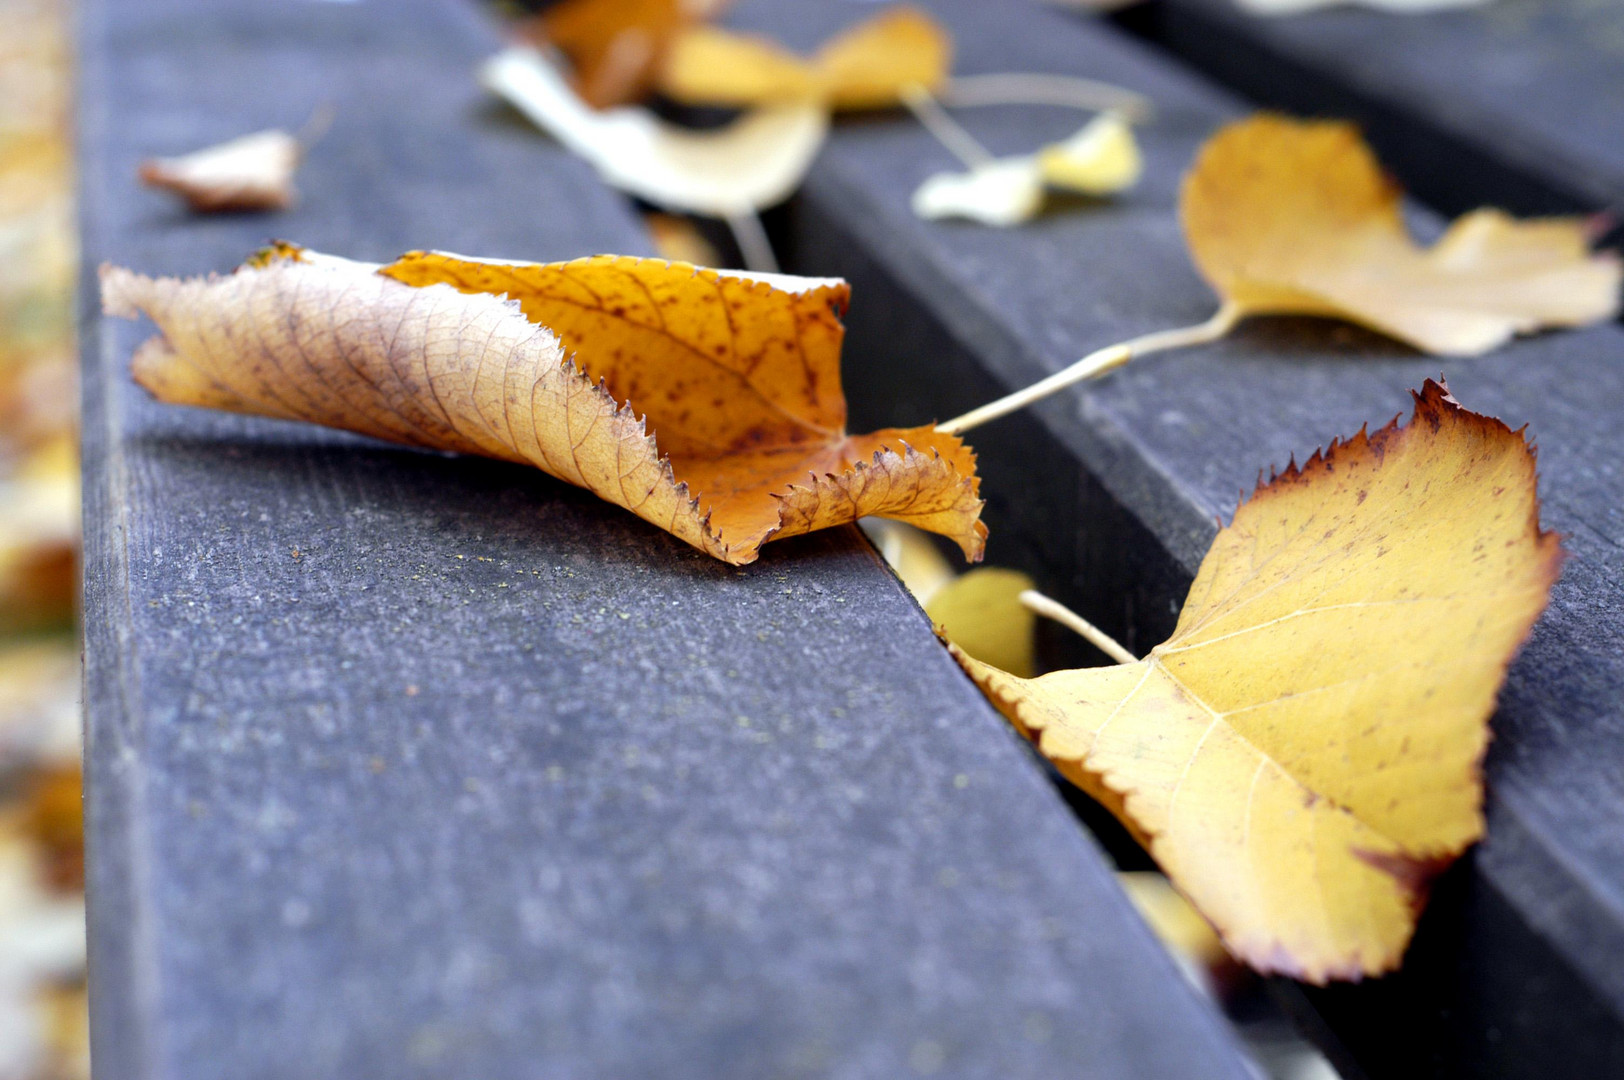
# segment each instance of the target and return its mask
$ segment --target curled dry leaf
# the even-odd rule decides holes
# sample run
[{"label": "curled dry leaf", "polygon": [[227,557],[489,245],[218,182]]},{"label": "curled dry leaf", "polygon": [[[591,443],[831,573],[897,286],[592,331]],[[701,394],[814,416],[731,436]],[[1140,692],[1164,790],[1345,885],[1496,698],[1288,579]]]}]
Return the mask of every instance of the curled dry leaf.
[{"label": "curled dry leaf", "polygon": [[880,14],[848,30],[822,46],[812,58],[806,60],[764,37],[734,33],[714,26],[692,26],[676,37],[661,72],[660,90],[668,96],[683,103],[742,107],[791,102],[816,102],[841,111],[895,106],[909,87],[937,88],[947,80],[951,67],[953,42],[947,30],[925,13],[912,7],[899,7]]},{"label": "curled dry leaf", "polygon": [[556,264],[508,263],[418,252],[380,268],[282,245],[224,278],[151,279],[120,268],[103,268],[101,296],[110,315],[149,315],[163,333],[143,345],[132,362],[136,380],[161,400],[320,423],[394,441],[530,464],[613,502],[725,562],[749,564],[765,542],[876,515],[896,518],[954,538],[970,559],[980,559],[985,537],[972,450],[929,427],[847,436],[839,367],[848,286],[840,280],[741,275],[648,259],[603,256]]},{"label": "curled dry leaf", "polygon": [[1042,210],[1046,191],[1055,190],[1103,197],[1136,185],[1142,172],[1142,159],[1130,126],[1122,117],[1108,113],[1098,116],[1070,138],[1043,148],[1037,154],[996,159],[962,173],[943,173],[930,177],[916,190],[911,203],[916,214],[927,219],[962,218],[997,227],[1008,227],[1030,220]]},{"label": "curled dry leaf", "polygon": [[1609,319],[1618,312],[1621,266],[1616,256],[1589,253],[1583,224],[1575,219],[1513,220],[1497,210],[1481,210],[1461,217],[1431,249],[1422,249],[1409,237],[1401,215],[1401,192],[1387,179],[1353,125],[1334,122],[1303,122],[1265,113],[1226,127],[1206,143],[1184,185],[1180,206],[1187,240],[1198,268],[1225,300],[1245,314],[1309,314],[1346,318],[1433,353],[1470,356],[1492,349],[1515,335],[1545,327],[1570,327]]},{"label": "curled dry leaf", "polygon": [[1507,665],[1541,612],[1560,565],[1559,539],[1539,527],[1533,454],[1519,431],[1465,409],[1429,380],[1409,425],[1356,435],[1261,485],[1218,536],[1199,570],[1173,636],[1140,662],[1019,679],[957,653],[960,662],[1010,720],[1071,778],[1122,817],[1240,959],[1257,968],[1311,980],[1354,979],[1397,967],[1432,877],[1482,834],[1480,761],[1488,740],[1487,722]]},{"label": "curled dry leaf", "polygon": [[723,5],[723,0],[563,0],[529,23],[528,34],[558,48],[572,63],[572,82],[579,96],[596,109],[638,101],[650,90],[673,38],[692,23],[714,16]]},{"label": "curled dry leaf", "polygon": [[827,134],[828,114],[816,104],[791,104],[756,110],[717,130],[695,131],[662,122],[644,108],[624,107],[594,112],[569,89],[556,69],[536,50],[515,46],[488,60],[481,73],[483,83],[580,157],[592,163],[607,183],[668,210],[723,217],[745,214],[782,202],[799,186]]},{"label": "curled dry leaf", "polygon": [[139,166],[139,178],[149,186],[171,191],[181,196],[192,210],[201,213],[236,211],[280,210],[291,206],[296,196],[293,179],[302,157],[301,144],[295,136],[280,130],[268,130],[242,137],[180,157],[149,159]]}]

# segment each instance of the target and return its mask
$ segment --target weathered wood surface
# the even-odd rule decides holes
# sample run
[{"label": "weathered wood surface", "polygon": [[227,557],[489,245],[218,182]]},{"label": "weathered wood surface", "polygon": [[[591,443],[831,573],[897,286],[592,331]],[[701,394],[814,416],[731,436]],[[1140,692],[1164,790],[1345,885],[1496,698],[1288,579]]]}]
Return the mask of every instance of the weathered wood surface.
[{"label": "weathered wood surface", "polygon": [[1407,15],[1353,7],[1274,18],[1250,16],[1230,0],[1152,0],[1123,12],[1122,21],[1258,101],[1299,111],[1351,117],[1364,123],[1392,169],[1423,199],[1453,213],[1488,203],[1528,213],[1624,208],[1624,6],[1610,0],[1499,0],[1478,8]]},{"label": "weathered wood surface", "polygon": [[[990,562],[1025,565],[1138,650],[1168,633],[1188,582],[1217,526],[1264,467],[1409,410],[1408,390],[1441,372],[1468,406],[1530,427],[1539,445],[1545,524],[1564,533],[1570,558],[1549,610],[1508,678],[1487,762],[1489,838],[1442,886],[1404,976],[1319,997],[1371,1063],[1373,1076],[1414,1072],[1597,1075],[1624,1067],[1624,625],[1624,445],[1616,435],[1624,398],[1624,334],[1614,325],[1520,341],[1484,359],[1431,359],[1354,328],[1324,321],[1275,319],[1246,324],[1229,343],[1136,363],[1096,384],[974,433],[989,496]],[[900,115],[841,123],[794,210],[789,258],[800,271],[848,275],[865,302],[853,309],[848,374],[860,424],[943,418],[1054,370],[1091,349],[1150,330],[1200,322],[1216,303],[1187,260],[1174,213],[1177,183],[1200,141],[1242,105],[1109,26],[1030,8],[1017,20],[995,5],[945,0],[932,8],[957,31],[960,73],[1041,70],[1102,78],[1151,95],[1159,118],[1141,133],[1148,171],[1140,189],[1109,203],[1070,202],[1022,229],[918,221],[907,200],[922,179],[956,164],[917,124]],[[996,153],[1024,152],[1075,129],[1081,118],[1056,109],[962,109],[958,117]],[[731,15],[737,25],[769,28],[807,47],[855,16],[849,4],[802,5],[794,18],[747,1]]]},{"label": "weathered wood surface", "polygon": [[[126,377],[128,355],[151,328],[100,319],[86,282],[85,351],[87,743],[93,1062],[106,1078],[551,1077],[1246,1076],[1222,1022],[1189,991],[1028,755],[935,643],[924,618],[853,528],[772,546],[759,565],[736,571],[534,470],[392,449],[327,431],[154,405]],[[383,258],[415,245],[539,259],[646,246],[629,210],[575,162],[481,100],[470,71],[496,41],[471,8],[426,0],[380,4],[93,0],[82,8],[84,255],[177,275],[229,268],[271,233],[352,257]],[[276,217],[191,218],[133,182],[136,161],[270,125],[294,126],[325,102],[337,119],[301,174],[302,205]]]}]

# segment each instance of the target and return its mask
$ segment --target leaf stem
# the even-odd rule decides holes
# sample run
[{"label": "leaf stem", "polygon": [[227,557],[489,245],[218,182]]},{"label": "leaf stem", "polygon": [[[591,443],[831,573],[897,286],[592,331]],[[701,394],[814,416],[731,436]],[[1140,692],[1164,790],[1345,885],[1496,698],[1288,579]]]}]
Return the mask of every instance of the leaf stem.
[{"label": "leaf stem", "polygon": [[1035,590],[1026,590],[1018,595],[1022,605],[1037,614],[1057,622],[1076,632],[1118,663],[1129,664],[1137,662],[1138,658],[1119,643],[1079,615],[1058,602]]},{"label": "leaf stem", "polygon": [[769,238],[758,215],[750,210],[728,215],[725,220],[739,248],[746,269],[758,273],[779,273],[780,267]]},{"label": "leaf stem", "polygon": [[1224,337],[1245,314],[1239,306],[1226,302],[1209,320],[1191,326],[1154,332],[1094,351],[1066,368],[1027,387],[938,425],[936,430],[951,434],[959,434],[1025,407],[1071,385],[1103,374],[1137,357],[1211,342]]},{"label": "leaf stem", "polygon": [[924,85],[915,83],[902,88],[901,100],[924,127],[947,149],[967,167],[972,169],[993,162],[994,156],[944,109],[940,103]]},{"label": "leaf stem", "polygon": [[1071,76],[1031,73],[1006,73],[955,77],[942,87],[938,96],[941,104],[952,107],[971,107],[1005,105],[1045,105],[1103,112],[1116,112],[1131,121],[1141,123],[1149,120],[1154,112],[1151,102],[1142,95],[1101,81]]}]

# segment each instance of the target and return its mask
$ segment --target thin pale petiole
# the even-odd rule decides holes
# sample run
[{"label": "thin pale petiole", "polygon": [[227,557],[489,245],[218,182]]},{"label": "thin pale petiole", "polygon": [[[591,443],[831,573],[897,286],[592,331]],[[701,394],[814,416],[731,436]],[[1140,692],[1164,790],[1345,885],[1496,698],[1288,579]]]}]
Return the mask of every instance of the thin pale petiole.
[{"label": "thin pale petiole", "polygon": [[725,220],[739,248],[746,269],[758,273],[779,273],[780,267],[769,238],[756,212],[746,210],[727,216]]},{"label": "thin pale petiole", "polygon": [[1032,105],[1066,107],[1088,111],[1113,112],[1132,122],[1143,123],[1151,118],[1153,111],[1150,101],[1140,94],[1100,81],[1070,76],[1034,73],[1009,73],[953,77],[937,93],[941,104],[951,107],[966,107],[1008,105]]},{"label": "thin pale petiole", "polygon": [[1058,602],[1035,590],[1025,590],[1018,596],[1022,605],[1037,614],[1057,622],[1076,632],[1118,663],[1129,664],[1137,662],[1138,658],[1119,643],[1079,615]]},{"label": "thin pale petiole", "polygon": [[959,434],[1025,407],[1076,383],[1099,376],[1137,357],[1211,342],[1225,336],[1244,314],[1239,307],[1226,303],[1209,320],[1192,326],[1151,333],[1092,352],[1068,367],[1029,386],[939,425],[936,430],[951,434]]},{"label": "thin pale petiole", "polygon": [[925,128],[947,149],[967,167],[972,169],[993,162],[994,156],[946,111],[926,87],[918,83],[902,88],[901,100]]}]

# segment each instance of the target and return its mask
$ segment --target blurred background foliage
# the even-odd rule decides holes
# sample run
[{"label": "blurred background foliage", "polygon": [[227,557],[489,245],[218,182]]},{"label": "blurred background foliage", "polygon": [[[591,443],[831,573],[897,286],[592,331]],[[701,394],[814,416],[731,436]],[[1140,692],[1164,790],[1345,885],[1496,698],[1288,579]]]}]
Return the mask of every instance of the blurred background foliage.
[{"label": "blurred background foliage", "polygon": [[66,0],[0,0],[0,1080],[55,1080],[88,1076],[84,966],[84,889],[80,771],[79,649],[75,632],[79,517],[76,365],[73,323],[76,253],[73,193],[71,10]]}]

